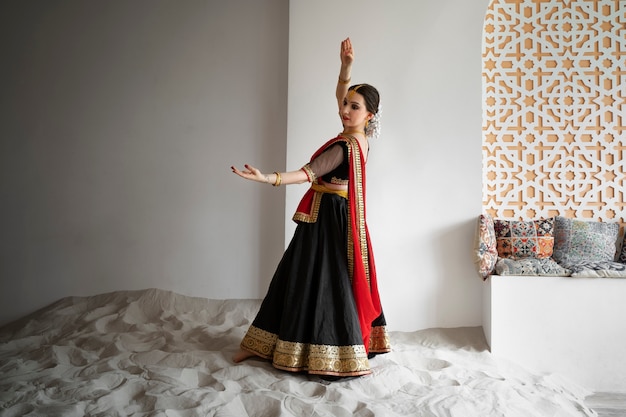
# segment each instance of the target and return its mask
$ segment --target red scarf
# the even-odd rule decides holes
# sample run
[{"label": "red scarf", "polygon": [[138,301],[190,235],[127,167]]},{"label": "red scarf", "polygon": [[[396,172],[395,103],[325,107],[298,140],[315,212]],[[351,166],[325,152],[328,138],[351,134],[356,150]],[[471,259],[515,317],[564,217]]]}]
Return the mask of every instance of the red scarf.
[{"label": "red scarf", "polygon": [[[369,351],[371,329],[373,320],[380,316],[382,310],[379,297],[374,259],[370,241],[369,233],[365,219],[365,185],[366,181],[364,156],[357,139],[350,135],[340,136],[330,140],[313,154],[311,161],[335,143],[342,141],[347,144],[349,164],[348,199],[349,222],[348,233],[348,263],[353,293],[356,304],[364,346],[367,352]],[[308,222],[312,223],[316,221],[322,193],[309,189],[303,197],[294,216],[295,222]]]}]

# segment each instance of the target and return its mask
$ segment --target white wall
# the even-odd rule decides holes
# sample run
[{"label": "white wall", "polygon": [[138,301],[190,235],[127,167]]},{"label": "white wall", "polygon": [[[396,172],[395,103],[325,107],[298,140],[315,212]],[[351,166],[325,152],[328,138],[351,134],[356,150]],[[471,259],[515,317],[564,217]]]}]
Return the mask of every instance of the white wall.
[{"label": "white wall", "polygon": [[384,112],[382,138],[373,144],[368,167],[368,218],[377,260],[381,294],[391,330],[410,330],[429,327],[480,325],[481,287],[470,258],[475,220],[481,208],[481,28],[487,1],[318,1],[238,0],[234,2],[145,0],[94,2],[71,0],[59,1],[3,1],[0,11],[2,65],[0,71],[0,324],[66,296],[155,287],[211,298],[255,298],[263,296],[285,243],[294,230],[291,215],[305,187],[299,185],[287,191],[270,187],[242,182],[228,171],[231,164],[255,163],[264,170],[299,168],[322,142],[340,131],[333,93],[339,65],[338,48],[340,39],[351,35],[358,53],[352,80],[369,82],[380,88]]},{"label": "white wall", "polygon": [[[481,324],[481,284],[474,270],[471,254],[476,219],[481,209],[481,52],[482,26],[488,1],[447,0],[431,1],[398,0],[387,2],[368,0],[334,2],[323,0],[314,2],[290,1],[289,100],[287,166],[292,170],[302,165],[316,148],[341,130],[334,95],[339,66],[339,42],[350,35],[356,56],[351,83],[368,82],[380,90],[383,110],[381,138],[372,144],[367,170],[368,221],[377,263],[380,291],[389,327],[394,330],[409,330],[432,327],[472,326]],[[297,187],[287,190],[286,219],[286,239],[290,238],[294,228],[290,218],[303,191]]]},{"label": "white wall", "polygon": [[0,7],[1,50],[0,84],[0,324],[69,295],[87,295],[123,289],[161,288],[212,298],[260,298],[264,293],[283,248],[284,191],[247,184],[229,171],[230,164],[254,163],[266,168],[284,166],[287,98],[288,4],[287,0],[240,0],[229,2],[205,0],[61,1],[14,1],[4,1]]}]

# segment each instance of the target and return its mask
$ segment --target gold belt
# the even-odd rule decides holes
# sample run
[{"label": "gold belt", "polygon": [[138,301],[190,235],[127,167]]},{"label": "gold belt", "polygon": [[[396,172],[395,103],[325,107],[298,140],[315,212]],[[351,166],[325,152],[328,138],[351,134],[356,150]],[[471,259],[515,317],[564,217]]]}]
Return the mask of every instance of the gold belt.
[{"label": "gold belt", "polygon": [[317,192],[336,194],[346,199],[348,199],[348,191],[346,190],[332,189],[320,184],[314,183],[311,185],[311,189],[312,189]]}]

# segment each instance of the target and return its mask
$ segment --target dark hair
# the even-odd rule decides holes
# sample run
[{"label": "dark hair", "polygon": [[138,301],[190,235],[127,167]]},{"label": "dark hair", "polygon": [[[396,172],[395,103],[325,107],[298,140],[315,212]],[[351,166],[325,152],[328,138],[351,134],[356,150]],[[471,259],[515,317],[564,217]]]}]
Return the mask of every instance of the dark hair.
[{"label": "dark hair", "polygon": [[376,88],[368,84],[357,84],[350,87],[348,91],[354,91],[364,97],[364,99],[367,111],[368,111],[374,114],[378,113],[380,97],[378,92]]}]

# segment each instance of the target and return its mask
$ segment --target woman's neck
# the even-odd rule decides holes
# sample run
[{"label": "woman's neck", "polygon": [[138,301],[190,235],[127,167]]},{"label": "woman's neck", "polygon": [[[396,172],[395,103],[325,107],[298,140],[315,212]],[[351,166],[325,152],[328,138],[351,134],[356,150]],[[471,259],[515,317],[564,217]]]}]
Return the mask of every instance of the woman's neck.
[{"label": "woman's neck", "polygon": [[356,130],[345,129],[342,133],[343,134],[353,135],[360,134],[364,136],[365,136],[365,132],[364,131],[360,131]]}]

